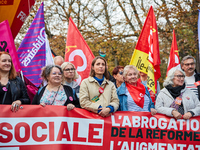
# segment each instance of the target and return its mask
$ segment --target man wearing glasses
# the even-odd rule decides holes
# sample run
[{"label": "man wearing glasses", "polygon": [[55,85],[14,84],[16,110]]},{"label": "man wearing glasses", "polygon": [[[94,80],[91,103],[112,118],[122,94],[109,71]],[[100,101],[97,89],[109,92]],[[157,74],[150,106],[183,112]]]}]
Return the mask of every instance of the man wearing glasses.
[{"label": "man wearing glasses", "polygon": [[181,66],[183,71],[184,71],[186,76],[185,75],[186,87],[188,88],[196,94],[199,99],[200,99],[200,74],[198,73],[197,72],[195,68],[196,68],[196,61],[194,57],[189,55],[188,55],[184,57],[183,58],[181,62]]}]

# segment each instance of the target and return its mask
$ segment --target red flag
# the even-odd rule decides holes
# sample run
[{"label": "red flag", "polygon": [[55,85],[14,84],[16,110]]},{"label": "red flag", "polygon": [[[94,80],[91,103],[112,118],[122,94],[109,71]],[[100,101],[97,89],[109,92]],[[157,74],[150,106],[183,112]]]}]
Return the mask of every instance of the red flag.
[{"label": "red flag", "polygon": [[9,53],[11,56],[13,63],[14,66],[17,72],[21,71],[21,69],[19,61],[17,54],[16,49],[13,38],[9,25],[8,20],[6,20],[1,23],[0,24],[0,51],[5,51],[9,52]]},{"label": "red flag", "polygon": [[157,81],[160,77],[161,76],[160,69],[160,60],[159,49],[158,34],[156,21],[155,16],[153,9],[153,7],[151,6],[144,24],[139,38],[131,60],[130,64],[136,66],[138,70],[144,73],[148,74],[147,86],[155,93],[156,93],[157,85]]},{"label": "red flag", "polygon": [[[173,32],[173,38],[171,48],[169,59],[168,63],[167,74],[168,73],[169,70],[174,67],[180,67],[180,61],[178,51],[177,43],[174,29]],[[166,73],[166,77],[167,75]]]},{"label": "red flag", "polygon": [[84,39],[73,21],[70,16],[69,21],[69,23],[67,39],[66,45],[65,60],[66,61],[73,63],[75,66],[79,75],[79,79],[76,81],[80,84],[81,81],[89,76],[91,65],[92,60],[95,58],[92,52]]}]

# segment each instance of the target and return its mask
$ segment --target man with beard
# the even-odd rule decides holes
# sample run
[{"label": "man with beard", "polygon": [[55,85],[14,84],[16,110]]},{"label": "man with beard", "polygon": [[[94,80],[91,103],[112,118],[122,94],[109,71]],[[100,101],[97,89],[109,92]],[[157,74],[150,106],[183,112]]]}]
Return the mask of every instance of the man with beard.
[{"label": "man with beard", "polygon": [[196,62],[195,58],[189,55],[188,55],[184,57],[183,58],[181,62],[181,65],[182,69],[185,73],[186,77],[185,76],[186,86],[188,88],[196,94],[199,99],[200,99],[200,74],[198,73],[197,72],[195,68],[196,68]]}]

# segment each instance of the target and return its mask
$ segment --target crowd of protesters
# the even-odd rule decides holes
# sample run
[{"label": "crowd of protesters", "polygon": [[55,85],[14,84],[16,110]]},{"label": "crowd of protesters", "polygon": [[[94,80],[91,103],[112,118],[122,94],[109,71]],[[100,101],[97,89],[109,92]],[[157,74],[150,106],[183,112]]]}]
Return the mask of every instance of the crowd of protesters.
[{"label": "crowd of protesters", "polygon": [[79,76],[74,65],[69,62],[64,62],[64,60],[61,56],[57,56],[54,60],[55,65],[49,65],[43,68],[41,75],[45,83],[37,92],[31,101],[28,95],[26,88],[21,78],[17,76],[10,54],[6,52],[0,52],[0,104],[11,104],[11,111],[18,111],[21,104],[28,104],[41,105],[43,108],[46,105],[62,105],[67,107],[67,110],[71,110],[76,107],[85,109],[94,113],[96,113],[103,117],[107,117],[117,111],[142,111],[151,112],[152,115],[159,113],[179,119],[181,118],[186,119],[190,119],[191,117],[200,115],[200,74],[196,72],[196,62],[194,57],[188,55],[183,58],[181,62],[181,66],[175,67],[170,70],[163,84],[164,88],[160,90],[159,82],[157,81],[158,87],[157,85],[156,94],[147,87],[147,74],[138,71],[136,67],[132,65],[122,66],[118,66],[114,68],[112,73],[113,78],[108,71],[108,66],[105,58],[98,56],[92,61],[90,73],[89,77],[83,80],[80,85],[75,81]]}]

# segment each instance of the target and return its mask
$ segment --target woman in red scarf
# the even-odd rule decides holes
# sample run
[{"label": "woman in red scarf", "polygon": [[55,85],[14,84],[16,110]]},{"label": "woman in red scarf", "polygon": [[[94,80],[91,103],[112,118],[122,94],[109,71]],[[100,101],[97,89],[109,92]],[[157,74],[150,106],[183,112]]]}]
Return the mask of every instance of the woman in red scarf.
[{"label": "woman in red scarf", "polygon": [[117,90],[118,97],[120,101],[120,105],[119,110],[124,111],[147,111],[151,112],[152,115],[154,115],[158,112],[154,109],[154,105],[152,102],[149,91],[147,89],[143,84],[138,81],[138,74],[139,72],[135,66],[131,65],[127,65],[124,69],[124,73],[123,74],[125,82],[123,83],[122,84]]}]

